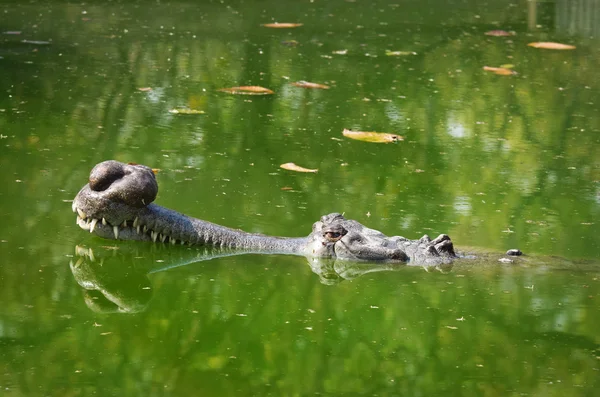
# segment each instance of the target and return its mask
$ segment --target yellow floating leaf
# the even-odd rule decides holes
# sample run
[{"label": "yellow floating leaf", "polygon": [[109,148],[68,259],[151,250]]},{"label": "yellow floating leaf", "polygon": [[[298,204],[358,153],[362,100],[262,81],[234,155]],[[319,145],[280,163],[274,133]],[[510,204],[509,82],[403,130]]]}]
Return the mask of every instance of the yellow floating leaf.
[{"label": "yellow floating leaf", "polygon": [[534,43],[530,43],[527,45],[536,48],[544,49],[561,50],[572,50],[576,48],[575,46],[571,45],[564,44],[552,42],[532,42]]},{"label": "yellow floating leaf", "polygon": [[501,67],[494,67],[484,66],[482,70],[492,72],[499,75],[503,75],[505,76],[512,75],[516,74],[516,72],[510,69]]},{"label": "yellow floating leaf", "polygon": [[392,142],[403,141],[404,139],[402,136],[394,134],[389,133],[371,132],[353,131],[346,129],[343,130],[343,135],[348,138],[367,142],[380,143],[388,143]]},{"label": "yellow floating leaf", "polygon": [[198,115],[205,114],[205,112],[201,110],[182,108],[178,108],[180,109],[171,109],[170,108],[169,113],[173,114],[188,115]]},{"label": "yellow floating leaf", "polygon": [[287,170],[299,172],[308,173],[314,173],[318,172],[318,169],[309,169],[299,166],[294,163],[290,162],[290,163],[281,164],[280,167]]},{"label": "yellow floating leaf", "polygon": [[297,87],[305,88],[322,89],[329,89],[330,87],[326,85],[315,83],[304,81],[298,81],[291,84]]},{"label": "yellow floating leaf", "polygon": [[224,88],[217,90],[219,91],[239,95],[269,95],[275,93],[271,90],[260,86],[241,86],[237,87]]},{"label": "yellow floating leaf", "polygon": [[294,28],[299,27],[304,25],[301,23],[268,23],[266,24],[262,24],[261,26],[269,28]]}]

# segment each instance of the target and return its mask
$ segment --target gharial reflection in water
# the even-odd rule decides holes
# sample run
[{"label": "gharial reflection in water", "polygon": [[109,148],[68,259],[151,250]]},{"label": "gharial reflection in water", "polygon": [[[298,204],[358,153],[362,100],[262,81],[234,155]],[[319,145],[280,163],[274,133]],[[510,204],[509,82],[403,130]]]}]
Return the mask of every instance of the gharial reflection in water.
[{"label": "gharial reflection in water", "polygon": [[[192,264],[224,257],[257,254],[237,250],[208,247],[191,248],[166,246],[153,251],[145,251],[141,256],[132,245],[125,245],[106,248],[94,248],[76,245],[75,250],[76,258],[71,260],[69,264],[73,277],[84,290],[84,299],[89,308],[96,312],[111,313],[133,313],[145,310],[153,295],[153,290],[149,275]],[[452,262],[429,264],[417,264],[393,262],[362,262],[324,258],[306,257],[307,264],[323,285],[334,285],[376,272],[397,272],[410,267],[421,267],[425,272],[437,271],[443,273],[451,272],[456,263]],[[510,263],[509,266],[561,269],[595,270],[595,263],[581,262],[577,263],[554,257],[511,257],[510,261],[505,257],[498,258],[498,253],[471,252],[459,254],[458,267],[464,270],[475,266],[481,269],[505,266],[500,263]],[[267,272],[263,277],[269,277]]]},{"label": "gharial reflection in water", "polygon": [[[248,254],[242,251],[213,248],[190,248],[168,247],[160,250],[160,260],[153,257],[139,257],[137,252],[124,247],[113,249],[95,249],[76,245],[75,252],[77,258],[70,261],[69,265],[74,278],[84,290],[84,299],[89,308],[96,312],[111,313],[133,313],[145,310],[152,297],[153,289],[148,275],[199,262],[229,256]],[[351,280],[369,273],[387,271],[399,271],[408,265],[402,263],[362,262],[306,257],[310,269],[318,276],[321,283],[329,285],[337,284],[345,280]],[[428,271],[435,270],[447,273],[453,267],[452,263],[440,263],[433,265],[418,265]]]}]

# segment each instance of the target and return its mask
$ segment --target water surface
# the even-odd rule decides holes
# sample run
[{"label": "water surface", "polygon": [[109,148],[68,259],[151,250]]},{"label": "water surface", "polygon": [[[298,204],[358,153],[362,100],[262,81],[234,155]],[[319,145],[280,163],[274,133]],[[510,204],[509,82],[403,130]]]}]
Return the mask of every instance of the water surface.
[{"label": "water surface", "polygon": [[[599,282],[600,149],[598,21],[593,1],[528,4],[500,2],[485,5],[474,2],[361,1],[295,2],[260,1],[141,3],[95,1],[83,5],[60,2],[8,2],[0,6],[0,126],[1,240],[0,295],[0,388],[5,396],[124,395],[444,395],[593,395],[600,385]],[[462,252],[479,256],[443,269],[308,261],[304,257],[242,255],[208,259],[204,251],[100,240],[77,228],[70,203],[95,164],[110,158],[159,168],[159,204],[227,226],[274,235],[303,236],[320,216],[335,210],[387,234],[415,238],[447,232]],[[396,144],[374,144],[344,139],[343,128],[396,133],[405,137]],[[262,85],[276,92],[270,96],[231,96],[217,89],[242,85]],[[574,51],[537,50],[526,45],[534,41],[554,41],[577,45]],[[508,248],[520,248],[528,255],[510,266],[495,261]],[[517,75],[497,77],[481,68],[511,64]],[[278,168],[288,162],[320,170],[315,174],[298,174]],[[307,90],[289,85],[300,80],[330,85],[330,90]],[[297,29],[267,29],[260,25],[274,21],[304,23]],[[206,112],[197,116],[173,115],[168,110],[185,107]],[[496,38],[483,33],[501,28],[516,35]],[[385,51],[404,51],[406,55],[388,56]]]}]

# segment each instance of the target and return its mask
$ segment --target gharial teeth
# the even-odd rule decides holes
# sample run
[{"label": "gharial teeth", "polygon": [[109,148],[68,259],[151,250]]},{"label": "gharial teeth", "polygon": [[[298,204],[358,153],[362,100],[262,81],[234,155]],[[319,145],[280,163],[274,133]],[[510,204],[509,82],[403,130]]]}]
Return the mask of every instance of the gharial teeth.
[{"label": "gharial teeth", "polygon": [[164,243],[167,237],[167,235],[163,234],[161,234],[160,237],[161,242]]},{"label": "gharial teeth", "polygon": [[90,233],[93,233],[94,230],[98,221],[99,220],[95,218],[91,220],[90,225],[90,230],[89,228]]},{"label": "gharial teeth", "polygon": [[122,227],[127,227],[127,220],[124,220],[122,224]]},{"label": "gharial teeth", "polygon": [[171,245],[175,245],[176,241],[174,238],[170,238],[170,241]]},{"label": "gharial teeth", "polygon": [[136,227],[136,230],[137,234],[140,234],[141,225],[140,227],[139,223]]},{"label": "gharial teeth", "polygon": [[103,225],[107,225],[107,222],[105,218],[102,218],[102,223]]},{"label": "gharial teeth", "polygon": [[83,219],[87,218],[87,214],[82,210],[78,208],[77,207],[77,212],[80,218],[81,217]]},{"label": "gharial teeth", "polygon": [[115,239],[118,239],[119,235],[119,230],[117,226],[113,226],[113,231]]},{"label": "gharial teeth", "polygon": [[139,225],[139,218],[137,217],[136,216],[133,222],[133,227],[138,227]]},{"label": "gharial teeth", "polygon": [[72,205],[72,210],[75,214],[77,211],[77,210],[75,202],[73,200]]},{"label": "gharial teeth", "polygon": [[154,243],[155,241],[156,243],[156,241],[158,234],[157,232],[153,231],[151,231],[151,237]]}]

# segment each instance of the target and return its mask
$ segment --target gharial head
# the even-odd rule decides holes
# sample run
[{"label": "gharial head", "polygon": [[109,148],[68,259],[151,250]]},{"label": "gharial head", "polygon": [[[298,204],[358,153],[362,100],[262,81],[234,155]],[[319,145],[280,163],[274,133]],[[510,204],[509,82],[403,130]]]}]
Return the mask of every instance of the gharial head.
[{"label": "gharial head", "polygon": [[356,221],[347,219],[340,213],[333,213],[322,216],[320,220],[314,223],[312,232],[309,237],[311,241],[310,246],[312,250],[311,254],[318,257],[351,259],[360,260],[384,260],[405,261],[409,259],[399,242],[408,240],[399,236],[389,237],[378,231],[367,227]]},{"label": "gharial head", "polygon": [[456,257],[451,239],[447,235],[443,234],[432,240],[426,234],[420,240],[412,240],[399,236],[393,236],[389,237],[375,229],[371,229],[354,220],[350,220],[338,213],[333,213],[321,217],[321,219],[313,224],[313,229],[309,239],[310,255],[325,258],[333,258],[357,261],[412,261],[416,263],[425,264],[429,263],[434,264],[449,262]]},{"label": "gharial head", "polygon": [[153,169],[146,166],[134,164],[125,164],[111,159],[98,164],[90,171],[89,182],[79,192],[73,201],[72,208],[78,215],[77,223],[82,228],[110,238],[111,234],[116,233],[117,228],[128,221],[133,221],[141,210],[154,201],[158,192],[158,186]]}]

